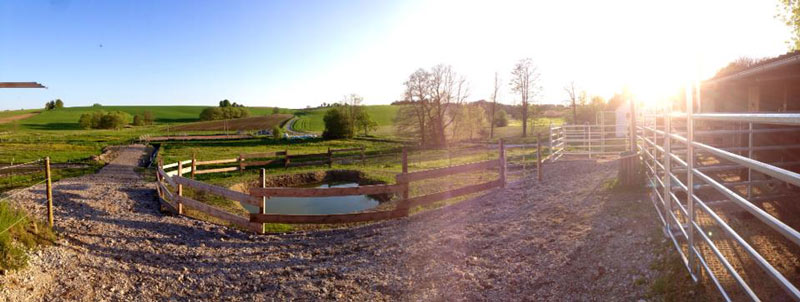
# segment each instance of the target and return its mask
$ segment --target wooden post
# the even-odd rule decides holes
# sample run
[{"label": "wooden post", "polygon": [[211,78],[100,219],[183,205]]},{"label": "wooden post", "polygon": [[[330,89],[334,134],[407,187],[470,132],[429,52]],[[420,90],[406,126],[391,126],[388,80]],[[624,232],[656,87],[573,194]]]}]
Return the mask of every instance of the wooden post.
[{"label": "wooden post", "polygon": [[46,187],[47,205],[48,219],[48,223],[51,228],[54,226],[53,203],[52,184],[51,173],[50,162],[50,158],[46,156],[45,161],[45,165]]},{"label": "wooden post", "polygon": [[[183,206],[182,202],[180,198],[177,198],[178,212],[179,216],[180,215],[184,214],[183,210]],[[182,177],[183,164],[180,160],[178,163],[177,177]],[[178,183],[177,188],[177,195],[179,196],[183,196],[183,185]]]},{"label": "wooden post", "polygon": [[506,182],[506,160],[504,142],[501,138],[499,141],[499,150],[500,168],[499,166],[500,173],[501,187],[505,188]]},{"label": "wooden post", "polygon": [[[400,209],[402,209],[404,213],[404,216],[408,216],[410,208],[409,201],[409,183],[406,178],[403,178],[402,183],[399,183],[405,186],[402,192],[402,200],[399,204]],[[408,158],[407,149],[404,147],[402,150],[402,174],[408,174]]]},{"label": "wooden post", "polygon": [[363,165],[365,166],[366,165],[365,156],[365,148],[366,147],[362,146],[360,152],[362,164]]},{"label": "wooden post", "polygon": [[240,153],[238,158],[239,170],[240,174],[242,174],[244,170],[244,161],[243,154]]},{"label": "wooden post", "polygon": [[332,154],[331,149],[329,146],[327,152],[328,160],[328,164],[329,168],[332,168],[333,158]]},{"label": "wooden post", "polygon": [[[261,186],[261,188],[266,188],[266,171],[263,167],[260,172]],[[262,214],[266,214],[267,198],[268,197],[264,196],[262,198],[262,203],[260,209],[260,213]],[[267,225],[266,223],[262,223],[262,233],[266,233],[267,231]]]},{"label": "wooden post", "polygon": [[290,163],[289,153],[287,148],[285,151],[284,157],[285,155],[284,166],[286,168],[288,168]]},{"label": "wooden post", "polygon": [[196,163],[196,153],[194,153],[192,154],[191,165],[191,178],[194,179],[195,179]]},{"label": "wooden post", "polygon": [[538,181],[542,182],[542,160],[541,143],[540,139],[541,139],[540,135],[541,134],[537,133],[537,175]]}]

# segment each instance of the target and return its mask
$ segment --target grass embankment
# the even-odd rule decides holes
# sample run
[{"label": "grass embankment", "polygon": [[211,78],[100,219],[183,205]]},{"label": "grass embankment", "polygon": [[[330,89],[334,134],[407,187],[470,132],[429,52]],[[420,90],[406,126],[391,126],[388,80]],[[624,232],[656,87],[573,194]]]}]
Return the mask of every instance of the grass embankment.
[{"label": "grass embankment", "polygon": [[[241,153],[270,152],[289,150],[290,154],[325,153],[329,147],[334,149],[366,146],[366,164],[356,159],[343,163],[336,163],[330,169],[326,166],[316,166],[283,168],[279,163],[266,168],[268,177],[273,176],[332,170],[356,170],[362,172],[367,179],[389,183],[395,183],[395,176],[402,171],[400,151],[403,146],[395,143],[369,142],[356,140],[310,141],[287,144],[268,140],[243,140],[237,141],[179,142],[164,144],[161,153],[165,164],[190,159],[194,152],[200,161],[231,158],[235,158]],[[497,150],[460,148],[448,150],[418,150],[409,152],[409,172],[445,167],[498,158]],[[496,179],[498,175],[496,170],[486,170],[413,182],[410,188],[410,197],[419,196],[455,189],[463,186],[485,182]],[[237,172],[206,174],[197,175],[195,179],[208,183],[228,187],[244,183],[252,183],[258,179],[260,167],[251,167],[243,173]],[[244,208],[237,202],[191,190],[185,187],[184,191],[186,195],[237,214],[246,215]],[[515,163],[520,163],[520,158],[524,153],[529,168],[533,168],[535,149],[512,149],[507,152],[508,158],[518,158]],[[300,229],[317,228],[321,226],[299,226],[280,224],[271,224],[268,229],[279,232]],[[412,213],[453,203],[475,196],[473,195],[447,200],[423,207],[412,209]],[[188,210],[190,216],[218,223],[222,222]],[[336,154],[336,157],[359,156],[359,151],[346,154]],[[380,207],[394,207],[396,199]],[[522,175],[509,175],[510,182]],[[203,166],[198,169],[210,169],[215,167]]]},{"label": "grass embankment", "polygon": [[45,224],[30,218],[24,211],[13,208],[7,201],[0,201],[0,271],[13,270],[19,269],[25,267],[28,259],[26,251],[41,245],[47,245],[54,241],[55,236],[51,229]]}]

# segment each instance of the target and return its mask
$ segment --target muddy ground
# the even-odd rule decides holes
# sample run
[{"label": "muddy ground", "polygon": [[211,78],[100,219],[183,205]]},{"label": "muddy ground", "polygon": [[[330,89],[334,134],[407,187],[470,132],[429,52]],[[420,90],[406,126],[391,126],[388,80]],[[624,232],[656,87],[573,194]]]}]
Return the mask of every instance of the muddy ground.
[{"label": "muddy ground", "polygon": [[[418,300],[632,301],[661,299],[652,295],[651,288],[660,273],[654,266],[663,244],[652,205],[642,192],[616,192],[609,187],[616,174],[616,163],[584,160],[563,161],[546,165],[544,182],[520,181],[458,204],[395,220],[349,229],[267,235],[254,235],[184,217],[167,216],[159,212],[153,184],[142,181],[132,170],[143,152],[143,146],[133,146],[122,151],[117,159],[96,175],[63,180],[55,184],[56,228],[61,237],[56,245],[32,253],[29,268],[0,277],[0,301],[177,301],[202,300],[251,301],[336,299],[349,301]],[[29,189],[19,202],[34,213],[43,214],[42,186]]]}]

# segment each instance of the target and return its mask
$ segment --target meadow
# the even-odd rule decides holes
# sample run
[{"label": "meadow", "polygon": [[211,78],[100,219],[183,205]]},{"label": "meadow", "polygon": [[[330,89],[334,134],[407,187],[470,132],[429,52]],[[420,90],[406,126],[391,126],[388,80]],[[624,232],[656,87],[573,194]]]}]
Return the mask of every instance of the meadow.
[{"label": "meadow", "polygon": [[[299,118],[295,123],[293,128],[298,131],[301,131],[315,133],[321,133],[324,129],[324,125],[323,118],[325,114],[330,108],[316,108],[314,109],[298,110],[293,113]],[[392,105],[370,105],[365,107],[371,118],[377,123],[379,128],[393,125],[393,121],[400,107]]]}]

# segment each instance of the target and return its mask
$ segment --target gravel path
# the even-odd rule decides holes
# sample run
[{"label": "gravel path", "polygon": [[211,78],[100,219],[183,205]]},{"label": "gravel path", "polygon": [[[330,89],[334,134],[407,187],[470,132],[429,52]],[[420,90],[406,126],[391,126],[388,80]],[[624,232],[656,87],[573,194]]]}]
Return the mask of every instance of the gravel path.
[{"label": "gravel path", "polygon": [[[653,211],[639,196],[619,197],[605,193],[603,182],[614,176],[615,164],[584,161],[568,161],[547,165],[546,182],[519,182],[456,205],[406,218],[350,229],[276,235],[253,235],[183,217],[165,216],[158,211],[153,185],[141,181],[132,169],[142,155],[144,146],[131,146],[121,151],[118,158],[96,175],[59,181],[55,186],[56,222],[61,239],[56,246],[32,253],[30,268],[0,277],[0,298],[11,301],[136,301],[195,300],[250,301],[334,299],[360,301],[401,300],[634,300],[644,297],[647,285],[636,286],[635,278],[653,278],[648,266],[653,261],[648,226],[656,226],[651,216],[646,222],[610,214],[620,204],[633,204],[645,214]],[[26,193],[28,200],[21,200],[30,210],[42,213],[42,187],[33,188]]]}]

